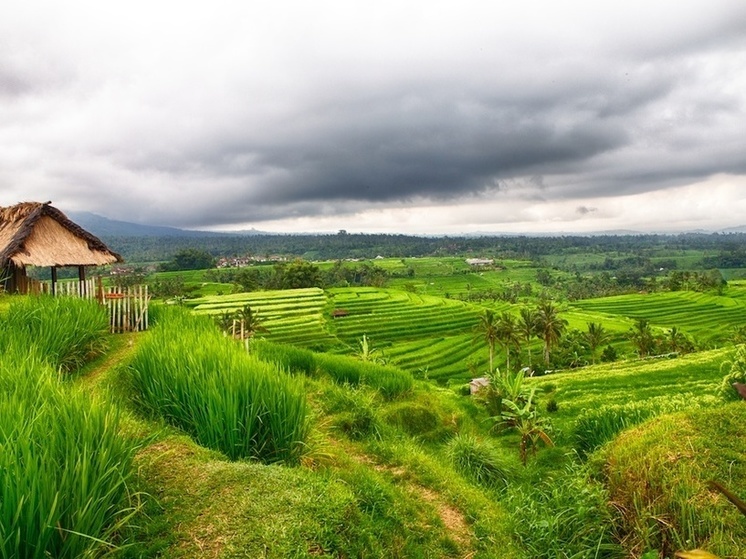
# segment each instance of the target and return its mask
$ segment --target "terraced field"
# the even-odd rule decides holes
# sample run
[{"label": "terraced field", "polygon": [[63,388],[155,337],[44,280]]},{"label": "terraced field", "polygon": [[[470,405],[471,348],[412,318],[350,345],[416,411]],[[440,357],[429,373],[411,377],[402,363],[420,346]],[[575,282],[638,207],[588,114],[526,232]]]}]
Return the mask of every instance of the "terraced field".
[{"label": "terraced field", "polygon": [[645,318],[655,325],[668,328],[676,326],[704,341],[711,342],[721,342],[726,340],[733,327],[746,324],[746,289],[739,287],[729,287],[726,296],[692,292],[681,292],[628,295],[578,301],[573,304],[581,309],[637,319]]},{"label": "terraced field", "polygon": [[196,313],[218,315],[226,311],[236,311],[247,305],[258,312],[263,325],[269,330],[267,337],[273,341],[311,348],[326,349],[339,345],[339,340],[328,332],[325,311],[327,300],[323,290],[316,288],[276,291],[262,291],[219,296],[210,296],[191,300],[187,303],[193,307]]},{"label": "terraced field", "polygon": [[[475,339],[474,329],[483,311],[481,307],[459,301],[389,289],[358,288],[354,289],[329,289],[329,296],[336,308],[346,310],[350,315],[334,321],[333,328],[340,339],[352,345],[365,334],[372,342],[373,346],[384,350],[386,357],[399,366],[421,376],[425,374],[431,379],[470,378],[467,363],[476,359],[478,365],[485,365],[487,358],[487,350],[483,342]],[[508,309],[508,304],[501,304],[500,309]]]},{"label": "terraced field", "polygon": [[345,310],[350,314],[335,321],[336,335],[345,342],[352,344],[365,334],[374,340],[387,343],[438,336],[459,334],[470,331],[478,321],[479,308],[459,301],[389,289],[361,288],[329,289],[329,296],[336,308]]}]

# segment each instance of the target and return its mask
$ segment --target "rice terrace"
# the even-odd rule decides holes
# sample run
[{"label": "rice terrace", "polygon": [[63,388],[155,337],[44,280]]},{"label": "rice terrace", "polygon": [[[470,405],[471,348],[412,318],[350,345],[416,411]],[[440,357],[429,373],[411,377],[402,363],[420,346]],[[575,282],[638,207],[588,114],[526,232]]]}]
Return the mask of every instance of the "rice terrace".
[{"label": "rice terrace", "polygon": [[[746,316],[745,235],[430,238],[378,235],[276,236],[165,238],[94,236],[43,203],[5,211],[0,226],[0,261],[4,289],[0,297],[0,557],[237,558],[667,558],[746,557],[746,401]],[[148,286],[148,330],[110,333],[110,312],[79,283],[94,276],[106,287]],[[66,242],[65,262],[48,258],[61,238]],[[32,237],[39,226],[59,234]]]}]

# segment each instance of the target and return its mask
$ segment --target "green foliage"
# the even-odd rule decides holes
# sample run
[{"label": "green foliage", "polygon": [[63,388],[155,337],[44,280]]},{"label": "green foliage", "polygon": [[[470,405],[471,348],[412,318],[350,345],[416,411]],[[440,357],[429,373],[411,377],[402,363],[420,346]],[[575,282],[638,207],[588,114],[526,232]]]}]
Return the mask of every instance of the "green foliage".
[{"label": "green foliage", "polygon": [[324,390],[322,398],[322,404],[324,412],[332,417],[333,425],[353,440],[359,440],[365,438],[378,438],[381,434],[382,423],[379,419],[379,408],[375,392],[363,387],[342,386],[332,385]]},{"label": "green foliage", "polygon": [[460,411],[446,405],[441,399],[434,396],[430,393],[417,391],[411,398],[401,402],[396,402],[388,406],[383,415],[387,423],[394,426],[409,435],[423,442],[440,442],[456,433],[461,425],[462,415]]},{"label": "green foliage", "polygon": [[20,298],[12,302],[1,324],[0,337],[23,337],[28,345],[38,349],[50,365],[63,371],[70,371],[77,368],[92,357],[102,353],[106,349],[107,341],[108,321],[105,309],[94,302],[76,298],[40,296]]},{"label": "green foliage", "polygon": [[536,559],[554,559],[558,558],[593,559],[600,557],[611,559],[626,557],[623,550],[615,541],[613,529],[614,524],[611,510],[607,504],[608,496],[601,484],[592,480],[584,468],[573,467],[558,473],[538,483],[509,490],[506,506],[511,512],[512,525],[517,536],[529,556]]},{"label": "green foliage", "polygon": [[724,406],[689,410],[674,414],[662,415],[635,429],[626,431],[603,449],[601,459],[605,461],[604,475],[611,499],[618,507],[619,536],[624,543],[630,556],[637,556],[644,550],[657,549],[663,557],[671,557],[676,550],[701,548],[721,557],[746,557],[746,545],[742,536],[746,526],[746,518],[729,502],[710,487],[710,480],[718,481],[731,488],[742,498],[746,480],[746,469],[741,459],[745,451],[742,426],[746,420],[746,407],[741,403],[735,402]]},{"label": "green foliage", "polygon": [[733,356],[730,360],[724,361],[721,365],[721,372],[727,369],[727,373],[720,384],[718,391],[720,396],[726,400],[739,400],[742,398],[733,386],[735,382],[746,384],[746,345],[739,345],[736,349]]},{"label": "green foliage", "polygon": [[520,437],[519,450],[521,460],[524,466],[527,464],[527,457],[529,449],[535,455],[540,441],[549,446],[554,446],[549,434],[553,428],[547,418],[540,416],[533,401],[535,390],[534,388],[523,401],[523,395],[516,401],[509,399],[504,399],[503,403],[504,407],[502,414],[502,418],[506,425],[518,432]]},{"label": "green foliage", "polygon": [[161,265],[161,270],[166,271],[195,270],[211,268],[215,265],[215,259],[208,251],[195,248],[188,248],[180,250],[174,254],[172,260],[165,264]]},{"label": "green foliage", "polygon": [[231,459],[251,457],[265,462],[297,463],[302,454],[309,427],[307,406],[303,390],[275,366],[252,357],[217,332],[208,321],[174,309],[168,318],[160,322],[140,346],[129,368],[138,404],[184,430],[205,446],[222,451]]},{"label": "green foliage", "polygon": [[327,373],[338,383],[356,385],[364,384],[376,389],[387,398],[393,398],[410,391],[414,382],[411,374],[392,366],[385,366],[370,362],[363,362],[350,357],[327,354],[316,354],[316,361],[319,369]]},{"label": "green foliage", "polygon": [[595,408],[583,410],[576,419],[574,428],[575,448],[583,455],[587,454],[609,441],[613,440],[621,431],[644,422],[653,417],[686,409],[695,409],[713,406],[717,400],[712,396],[708,395],[677,394],[670,396],[661,396],[642,401],[634,401],[621,404],[607,404]]},{"label": "green foliage", "polygon": [[513,477],[505,460],[495,448],[471,435],[458,435],[450,440],[445,450],[455,469],[476,483],[483,486],[504,489],[507,485],[509,480]]}]

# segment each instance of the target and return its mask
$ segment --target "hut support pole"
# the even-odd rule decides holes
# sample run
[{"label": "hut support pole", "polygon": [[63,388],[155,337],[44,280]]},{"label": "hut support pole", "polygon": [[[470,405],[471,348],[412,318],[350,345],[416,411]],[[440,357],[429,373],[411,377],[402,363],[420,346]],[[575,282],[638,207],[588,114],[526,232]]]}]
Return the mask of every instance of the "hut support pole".
[{"label": "hut support pole", "polygon": [[79,295],[84,298],[87,296],[86,290],[86,285],[85,280],[86,282],[85,266],[81,265],[78,266],[79,280]]},{"label": "hut support pole", "polygon": [[51,267],[51,294],[56,297],[57,291],[57,268],[58,267],[55,266]]}]

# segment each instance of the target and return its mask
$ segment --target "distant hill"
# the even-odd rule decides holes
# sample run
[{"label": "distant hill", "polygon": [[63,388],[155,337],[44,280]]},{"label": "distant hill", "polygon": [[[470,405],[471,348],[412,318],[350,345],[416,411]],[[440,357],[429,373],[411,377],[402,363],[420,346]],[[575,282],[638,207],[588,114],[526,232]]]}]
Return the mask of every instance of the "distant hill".
[{"label": "distant hill", "polygon": [[171,227],[139,224],[123,221],[114,220],[89,212],[76,212],[72,211],[66,213],[70,219],[91,233],[99,237],[210,237],[245,235],[243,236],[263,234],[255,230],[221,233],[202,231],[189,230]]}]

